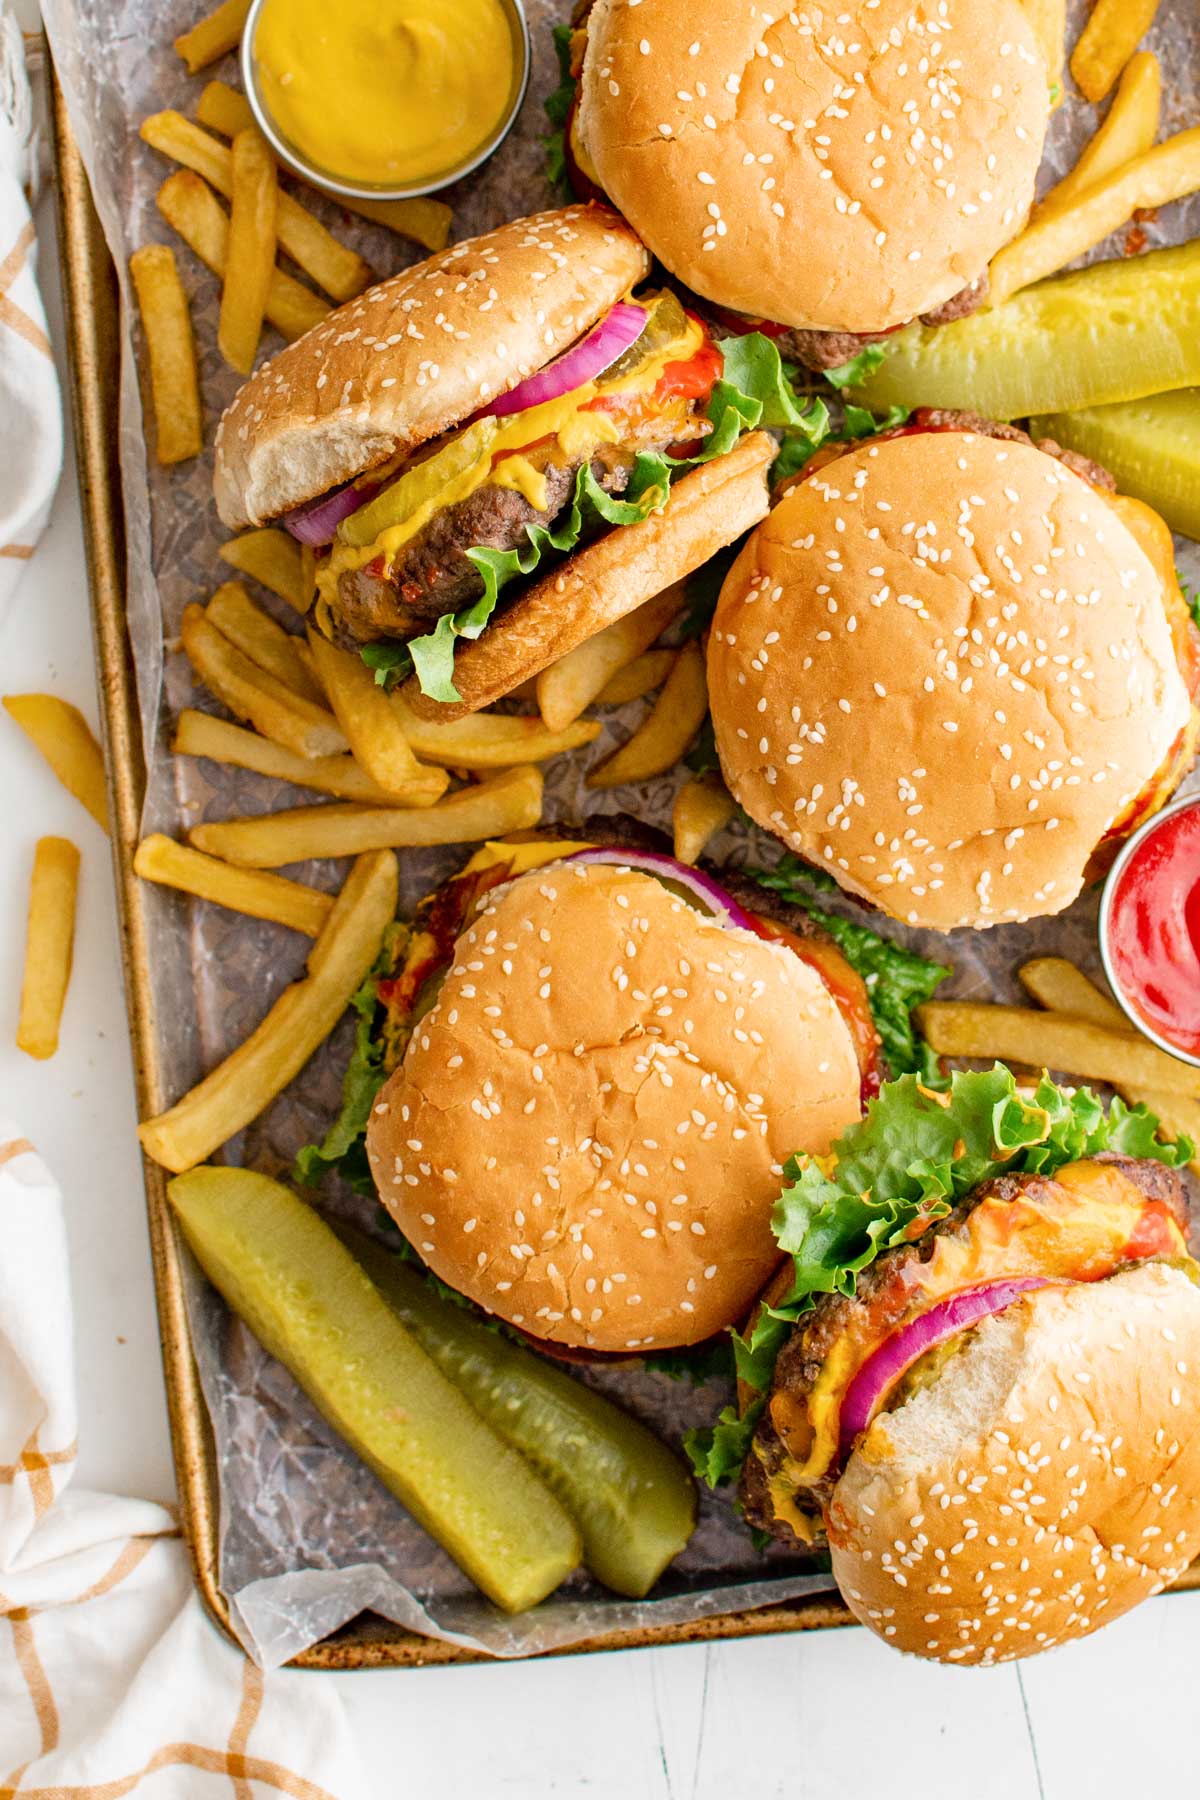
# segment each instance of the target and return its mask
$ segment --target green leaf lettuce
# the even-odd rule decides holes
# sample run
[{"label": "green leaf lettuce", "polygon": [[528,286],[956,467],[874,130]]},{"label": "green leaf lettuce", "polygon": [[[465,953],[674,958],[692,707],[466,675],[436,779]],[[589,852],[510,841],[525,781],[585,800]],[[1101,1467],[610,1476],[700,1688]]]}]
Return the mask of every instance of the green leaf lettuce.
[{"label": "green leaf lettuce", "polygon": [[575,96],[576,84],[571,72],[571,26],[557,23],[551,30],[560,74],[559,84],[546,98],[543,105],[551,130],[540,139],[544,154],[546,176],[549,184],[565,198],[570,198],[571,190],[566,152],[566,129],[569,112]]},{"label": "green leaf lettuce", "polygon": [[461,698],[452,680],[455,648],[458,638],[476,639],[490,621],[503,588],[513,579],[532,575],[547,554],[567,555],[597,522],[612,526],[637,523],[666,506],[674,474],[728,453],[745,431],[762,426],[778,427],[804,442],[810,455],[828,432],[828,412],[818,399],[802,405],[792,389],[775,344],[758,332],[720,341],[724,372],[713,388],[706,414],[712,428],[696,456],[676,459],[655,451],[637,455],[625,493],[619,497],[605,493],[585,461],[577,473],[572,501],[561,523],[551,529],[537,523],[525,524],[526,544],[515,551],[476,547],[465,552],[483,576],[484,593],[464,611],[442,615],[433,631],[404,643],[366,645],[362,657],[386,686],[414,669],[424,694],[447,704]]},{"label": "green leaf lettuce", "polygon": [[[853,1295],[858,1275],[886,1250],[912,1240],[984,1182],[1002,1173],[1050,1175],[1067,1164],[1110,1150],[1178,1166],[1194,1154],[1191,1143],[1158,1141],[1156,1119],[1142,1105],[1131,1109],[1117,1098],[1107,1112],[1090,1089],[1062,1089],[1044,1076],[1032,1096],[1021,1092],[1010,1069],[998,1064],[990,1070],[954,1073],[947,1092],[934,1092],[910,1073],[886,1085],[861,1121],[848,1129],[827,1158],[796,1156],[784,1167],[786,1185],[771,1220],[779,1245],[793,1260],[793,1285],[778,1307],[763,1308],[748,1339],[734,1339],[739,1378],[763,1397],[768,1390],[776,1358],[793,1325],[823,1294]],[[737,1474],[739,1442],[748,1447],[751,1431],[737,1438],[727,1420],[718,1447],[713,1432],[702,1434],[688,1452],[727,1481]]]},{"label": "green leaf lettuce", "polygon": [[886,346],[881,343],[866,345],[856,356],[843,365],[823,370],[824,377],[831,385],[840,390],[858,386],[879,368],[886,354]]},{"label": "green leaf lettuce", "polygon": [[407,928],[396,922],[385,936],[377,962],[350,1001],[356,1016],[354,1044],[343,1078],[341,1108],[319,1144],[302,1146],[294,1160],[293,1177],[301,1186],[316,1187],[327,1173],[335,1171],[357,1192],[370,1194],[375,1191],[365,1151],[365,1134],[375,1100],[387,1076],[384,1038],[377,1030],[377,979],[393,973],[398,945]]}]

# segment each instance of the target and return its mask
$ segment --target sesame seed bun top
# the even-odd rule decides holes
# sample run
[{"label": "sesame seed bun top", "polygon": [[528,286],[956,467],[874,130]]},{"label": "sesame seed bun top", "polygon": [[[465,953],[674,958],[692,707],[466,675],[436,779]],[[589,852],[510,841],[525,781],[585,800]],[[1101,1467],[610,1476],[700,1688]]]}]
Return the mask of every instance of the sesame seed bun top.
[{"label": "sesame seed bun top", "polygon": [[1034,1292],[982,1324],[932,1382],[898,1410],[878,1416],[852,1455],[833,1495],[828,1521],[834,1575],[855,1616],[896,1648],[936,1660],[978,1666],[1029,1655],[1087,1635],[1177,1578],[1200,1551],[1200,1390],[1193,1375],[1200,1357],[1200,1293],[1182,1271],[1148,1262],[1110,1279]]},{"label": "sesame seed bun top", "polygon": [[694,0],[598,0],[589,16],[579,118],[579,135],[606,191],[670,272],[716,303],[789,326],[864,333],[890,328],[941,304],[981,274],[992,255],[1019,230],[1032,199],[1048,113],[1047,71],[1020,0],[840,0],[838,4],[765,8],[756,0],[727,0],[718,8],[697,9]]},{"label": "sesame seed bun top", "polygon": [[859,1113],[859,1073],[849,1034],[818,975],[787,948],[708,920],[649,876],[609,866],[561,863],[519,878],[498,893],[461,939],[438,1000],[379,1097],[368,1133],[369,1160],[383,1203],[432,1270],[481,1306],[540,1338],[604,1353],[698,1342],[742,1317],[780,1259],[769,1225],[785,1159],[800,1146],[822,1152]]},{"label": "sesame seed bun top", "polygon": [[709,691],[718,752],[732,792],[755,819],[803,857],[828,869],[842,886],[912,925],[982,927],[1060,911],[1079,893],[1092,852],[1162,767],[1189,717],[1189,699],[1174,655],[1160,581],[1147,558],[1102,495],[1052,458],[1028,445],[955,432],[932,432],[864,444],[794,487],[752,535],[723,585],[708,651]]},{"label": "sesame seed bun top", "polygon": [[214,492],[220,518],[231,529],[261,523],[440,435],[565,351],[649,271],[649,257],[629,227],[606,208],[587,204],[514,221],[416,264],[347,303],[256,371],[223,415],[216,437]]}]

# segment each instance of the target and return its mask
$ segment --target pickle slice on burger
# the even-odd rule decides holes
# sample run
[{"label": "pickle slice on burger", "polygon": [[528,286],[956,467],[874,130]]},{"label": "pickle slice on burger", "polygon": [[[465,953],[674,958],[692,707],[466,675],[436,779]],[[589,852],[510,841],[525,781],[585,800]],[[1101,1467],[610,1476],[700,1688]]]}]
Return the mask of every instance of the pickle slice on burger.
[{"label": "pickle slice on burger", "polygon": [[1200,1348],[1200,1271],[1188,1252],[1188,1210],[1178,1167],[1192,1146],[1159,1142],[1151,1115],[1043,1081],[1021,1091],[1009,1070],[955,1074],[948,1092],[932,1092],[911,1075],[889,1084],[828,1155],[797,1156],[774,1218],[777,1239],[792,1261],[767,1292],[739,1346],[740,1408],[692,1444],[694,1461],[710,1482],[735,1478],[747,1521],[787,1543],[828,1542],[838,1583],[854,1613],[896,1647],[941,1660],[986,1663],[1031,1653],[1088,1633],[1175,1578],[1200,1548],[1200,1403],[1190,1372]]},{"label": "pickle slice on burger", "polygon": [[825,409],[797,402],[768,339],[733,339],[727,349],[669,291],[636,291],[650,269],[649,255],[629,227],[606,207],[585,204],[514,221],[417,264],[348,303],[257,371],[233,401],[218,429],[214,483],[218,512],[234,528],[277,520],[318,552],[316,623],[337,640],[360,651],[384,683],[406,678],[412,704],[446,718],[489,704],[603,627],[698,567],[766,514],[775,441],[757,426],[788,427],[818,443]]}]

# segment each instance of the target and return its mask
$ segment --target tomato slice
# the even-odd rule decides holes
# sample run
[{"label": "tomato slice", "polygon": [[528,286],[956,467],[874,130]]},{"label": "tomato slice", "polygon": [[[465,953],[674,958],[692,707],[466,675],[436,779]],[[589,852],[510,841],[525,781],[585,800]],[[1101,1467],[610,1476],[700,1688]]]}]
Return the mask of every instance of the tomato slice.
[{"label": "tomato slice", "polygon": [[1173,1257],[1179,1252],[1179,1227],[1166,1203],[1159,1200],[1147,1200],[1143,1205],[1136,1225],[1125,1247],[1125,1258],[1130,1261],[1156,1257]]},{"label": "tomato slice", "polygon": [[527,456],[532,452],[555,441],[556,433],[550,432],[527,444],[493,453],[491,466],[495,467],[505,460],[518,456]]},{"label": "tomato slice", "polygon": [[676,395],[692,399],[707,399],[722,372],[724,360],[721,353],[708,338],[689,360],[666,363],[654,391],[654,398],[660,401]]},{"label": "tomato slice", "polygon": [[818,974],[831,996],[849,1030],[859,1065],[863,1105],[880,1092],[883,1076],[880,1041],[871,1012],[866,985],[830,938],[804,937],[785,926],[751,913],[752,926],[757,935],[767,940],[783,942]]}]

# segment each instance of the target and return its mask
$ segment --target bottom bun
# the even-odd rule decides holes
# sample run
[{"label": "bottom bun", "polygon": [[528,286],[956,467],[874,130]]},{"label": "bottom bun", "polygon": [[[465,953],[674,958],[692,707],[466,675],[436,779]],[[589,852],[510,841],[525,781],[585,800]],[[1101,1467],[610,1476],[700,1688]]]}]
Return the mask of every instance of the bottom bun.
[{"label": "bottom bun", "polygon": [[697,569],[765,517],[769,509],[767,474],[778,450],[773,438],[758,430],[743,437],[729,453],[697,467],[674,484],[667,506],[637,524],[616,528],[571,556],[563,565],[536,582],[488,625],[479,640],[459,643],[453,678],[462,698],[458,704],[443,704],[422,694],[414,677],[404,686],[404,699],[422,716],[448,721],[490,705],[592,636]]},{"label": "bottom bun", "polygon": [[851,1457],[833,1496],[827,1520],[834,1575],[854,1615],[896,1648],[944,1662],[983,1665],[1029,1655],[1090,1634],[1179,1577],[1200,1547],[1200,1292],[1179,1269],[1149,1262],[1105,1281],[1036,1291],[981,1325],[935,1379],[899,1409],[876,1419]]}]

